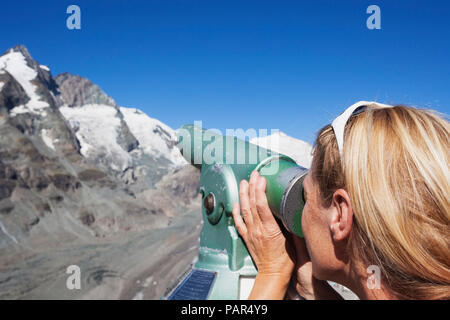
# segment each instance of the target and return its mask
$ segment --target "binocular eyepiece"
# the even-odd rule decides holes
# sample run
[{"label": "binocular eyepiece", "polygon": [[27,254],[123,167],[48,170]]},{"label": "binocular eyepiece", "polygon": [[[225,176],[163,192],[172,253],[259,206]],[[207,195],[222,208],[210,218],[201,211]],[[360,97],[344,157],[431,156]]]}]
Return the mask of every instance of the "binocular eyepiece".
[{"label": "binocular eyepiece", "polygon": [[249,179],[251,172],[255,170],[266,179],[266,194],[269,206],[274,216],[281,220],[288,231],[302,237],[301,216],[304,207],[303,182],[308,171],[297,164],[294,160],[287,156],[234,137],[221,135],[192,125],[185,125],[178,132],[179,140],[178,147],[187,161],[201,169],[200,188],[203,197],[202,210],[207,221],[213,225],[218,224],[223,217],[231,217],[233,204],[239,201],[239,184],[242,179]]},{"label": "binocular eyepiece", "polygon": [[[301,222],[302,212],[305,204],[304,197],[303,183],[308,171],[308,170],[298,165],[290,158],[281,155],[281,157],[273,159],[262,167],[259,171],[261,175],[266,178],[266,194],[269,206],[274,216],[281,220],[283,224],[288,231],[301,237],[303,237]],[[274,174],[265,175],[263,168],[268,168],[268,166],[278,166]]]}]

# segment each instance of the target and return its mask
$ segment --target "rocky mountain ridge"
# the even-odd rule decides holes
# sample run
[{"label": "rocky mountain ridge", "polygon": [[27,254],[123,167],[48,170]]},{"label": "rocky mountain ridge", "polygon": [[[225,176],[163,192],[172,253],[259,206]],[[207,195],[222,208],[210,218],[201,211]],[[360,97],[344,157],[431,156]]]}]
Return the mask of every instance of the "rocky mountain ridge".
[{"label": "rocky mountain ridge", "polygon": [[[87,79],[65,73],[53,79],[48,67],[43,67],[33,59],[24,46],[16,46],[0,57],[0,211],[1,217],[0,248],[27,241],[33,235],[47,234],[58,228],[72,234],[99,237],[107,237],[117,232],[167,226],[171,217],[198,206],[195,201],[198,191],[198,171],[189,166],[183,167],[182,162],[172,163],[170,155],[144,153],[150,146],[142,146],[130,130],[120,107],[98,87]],[[170,190],[157,190],[156,183],[167,174],[176,177],[184,176],[176,182],[189,187],[179,189],[189,195],[172,194]],[[105,123],[99,126],[97,118],[106,119],[115,125],[110,128],[110,136],[98,134],[98,141],[94,129],[105,128]],[[165,126],[160,140],[165,144],[168,134],[170,147],[174,147],[173,142],[176,137],[173,130]],[[163,193],[174,197],[169,204],[159,201],[153,197],[153,193]],[[115,167],[115,160],[123,154],[128,162]],[[158,135],[163,125],[153,127]],[[109,138],[111,145],[104,145]],[[157,164],[158,157],[164,160]],[[90,121],[95,125],[89,127]],[[183,200],[177,201],[179,195]]]}]

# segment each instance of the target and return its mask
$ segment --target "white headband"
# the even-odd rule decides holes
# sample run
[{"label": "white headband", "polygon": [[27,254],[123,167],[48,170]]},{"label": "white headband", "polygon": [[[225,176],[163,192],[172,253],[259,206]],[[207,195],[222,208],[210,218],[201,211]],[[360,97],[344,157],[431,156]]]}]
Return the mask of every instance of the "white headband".
[{"label": "white headband", "polygon": [[331,123],[337,141],[339,152],[342,159],[344,136],[344,132],[345,126],[348,120],[355,112],[360,107],[363,111],[366,106],[374,104],[381,108],[388,108],[392,107],[391,105],[381,104],[376,102],[360,101],[349,107]]}]

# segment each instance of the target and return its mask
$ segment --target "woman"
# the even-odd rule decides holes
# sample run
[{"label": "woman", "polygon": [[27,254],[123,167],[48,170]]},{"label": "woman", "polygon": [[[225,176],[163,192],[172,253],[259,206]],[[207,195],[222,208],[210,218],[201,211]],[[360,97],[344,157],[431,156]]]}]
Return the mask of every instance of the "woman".
[{"label": "woman", "polygon": [[237,229],[243,238],[258,269],[258,274],[249,299],[284,299],[290,281],[294,281],[298,293],[305,299],[331,299],[339,297],[325,280],[330,280],[346,286],[362,299],[450,299],[450,135],[449,122],[430,111],[401,106],[392,107],[371,102],[359,102],[348,109],[330,125],[325,126],[319,133],[315,142],[312,165],[304,183],[306,201],[302,216],[304,239],[285,233],[274,218],[268,206],[265,191],[265,179],[253,171],[248,183],[245,179],[240,184],[240,204],[234,204],[233,215]]}]

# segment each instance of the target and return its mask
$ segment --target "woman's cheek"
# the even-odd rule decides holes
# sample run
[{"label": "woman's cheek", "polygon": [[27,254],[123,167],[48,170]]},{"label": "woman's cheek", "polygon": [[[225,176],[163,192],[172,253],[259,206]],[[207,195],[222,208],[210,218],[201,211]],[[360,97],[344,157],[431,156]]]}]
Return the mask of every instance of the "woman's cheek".
[{"label": "woman's cheek", "polygon": [[305,205],[302,216],[302,230],[305,238],[306,244],[307,249],[311,259],[313,267],[313,273],[318,269],[319,261],[317,261],[317,256],[316,256],[320,239],[317,239],[318,235],[317,225],[313,225],[318,222],[313,216],[314,212],[310,209],[308,205]]},{"label": "woman's cheek", "polygon": [[314,239],[313,224],[313,220],[311,216],[312,213],[308,205],[309,204],[306,204],[303,211],[301,220],[303,234],[305,239],[307,249],[311,259],[313,255],[311,251],[313,250]]},{"label": "woman's cheek", "polygon": [[302,229],[305,239],[306,239],[310,238],[311,232],[310,234],[311,228],[311,211],[309,207],[308,203],[306,203],[303,210],[301,220]]}]

